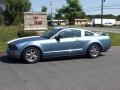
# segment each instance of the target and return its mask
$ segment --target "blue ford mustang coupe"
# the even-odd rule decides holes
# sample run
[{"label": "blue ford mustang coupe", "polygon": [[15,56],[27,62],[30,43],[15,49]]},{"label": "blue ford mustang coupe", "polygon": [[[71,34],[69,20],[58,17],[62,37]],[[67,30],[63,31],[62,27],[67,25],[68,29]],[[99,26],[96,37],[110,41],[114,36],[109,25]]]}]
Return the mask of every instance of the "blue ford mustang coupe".
[{"label": "blue ford mustang coupe", "polygon": [[65,56],[78,55],[86,55],[92,58],[95,58],[99,56],[101,52],[106,52],[109,48],[110,50],[111,45],[111,41],[109,36],[107,35],[109,34],[102,33],[104,34],[99,34],[86,30],[75,28],[56,28],[48,32],[41,36],[37,36],[27,37],[16,39],[13,40],[8,42],[7,45],[8,43],[7,55],[10,57],[14,58],[21,59],[28,63],[37,63],[40,59],[44,58],[57,57]]}]

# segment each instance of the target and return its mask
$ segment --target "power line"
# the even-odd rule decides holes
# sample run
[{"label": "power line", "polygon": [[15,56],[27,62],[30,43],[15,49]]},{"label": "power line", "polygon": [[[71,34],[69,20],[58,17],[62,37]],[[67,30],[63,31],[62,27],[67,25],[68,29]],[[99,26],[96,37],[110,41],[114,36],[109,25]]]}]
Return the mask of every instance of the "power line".
[{"label": "power line", "polygon": [[[96,7],[94,8],[86,9],[85,11],[98,9],[102,7]],[[120,5],[116,5],[118,6],[103,6],[104,8],[107,7],[105,8],[110,7],[108,8],[116,7],[120,6]]]},{"label": "power line", "polygon": [[[106,5],[103,7],[116,7],[120,6],[120,3],[118,3],[116,4]],[[87,8],[84,10],[88,10],[100,8],[102,6],[96,6],[98,7],[91,8]]]},{"label": "power line", "polygon": [[[102,10],[99,8],[98,9],[90,10],[89,10],[85,12],[90,12]],[[109,9],[120,9],[120,8],[102,8],[106,10]]]},{"label": "power line", "polygon": [[[120,3],[114,3],[116,4],[105,5],[106,6],[115,6],[120,5]],[[92,7],[90,7],[85,8],[88,9]],[[99,7],[101,6],[98,6],[95,8]]]},{"label": "power line", "polygon": [[103,8],[106,9],[120,9],[120,8]]},{"label": "power line", "polygon": [[85,12],[91,12],[100,10],[102,9],[96,9],[87,11]]},{"label": "power line", "polygon": [[[120,9],[120,7],[115,7],[117,8],[113,7],[103,6],[104,9]],[[92,11],[93,9],[93,11],[97,9],[100,9],[102,7],[97,7],[99,8],[94,8],[86,10],[84,11]],[[119,4],[119,6],[120,6],[120,5]]]},{"label": "power line", "polygon": [[[98,9],[102,8],[100,7],[95,7],[97,8],[93,8],[85,10],[86,11]],[[114,6],[103,6],[103,8],[105,8],[110,7],[108,8],[116,7]],[[120,6],[120,5],[119,4],[119,6]]]}]

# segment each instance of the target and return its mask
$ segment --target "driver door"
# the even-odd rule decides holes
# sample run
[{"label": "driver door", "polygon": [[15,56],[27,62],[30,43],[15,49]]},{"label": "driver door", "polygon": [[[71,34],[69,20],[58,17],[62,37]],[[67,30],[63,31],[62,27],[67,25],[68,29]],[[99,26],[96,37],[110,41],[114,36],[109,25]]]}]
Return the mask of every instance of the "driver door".
[{"label": "driver door", "polygon": [[78,31],[77,34],[75,31],[77,30],[65,30],[61,32],[52,39],[50,39],[47,41],[48,43],[44,45],[45,55],[49,57],[54,57],[58,56],[56,57],[63,56],[67,56],[73,54],[72,51],[76,49],[76,41],[78,44],[78,37],[76,37],[76,34],[79,36],[81,35],[80,30],[78,34]]}]

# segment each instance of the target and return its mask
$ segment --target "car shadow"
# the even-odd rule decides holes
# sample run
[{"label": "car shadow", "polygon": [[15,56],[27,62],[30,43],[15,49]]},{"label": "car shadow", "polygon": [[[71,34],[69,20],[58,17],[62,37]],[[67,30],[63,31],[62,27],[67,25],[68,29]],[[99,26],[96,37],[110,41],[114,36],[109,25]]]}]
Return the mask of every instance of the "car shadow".
[{"label": "car shadow", "polygon": [[[87,59],[91,59],[91,58],[84,56],[68,56],[70,57],[64,56],[66,57],[61,57],[53,58],[43,59],[40,61],[38,62],[47,62],[60,61],[67,61],[70,60],[68,61],[73,60],[84,59],[89,60]],[[10,58],[5,55],[1,56],[0,57],[0,62],[4,63],[13,64],[26,64],[23,60],[13,59]],[[103,54],[99,54],[101,55],[97,58],[105,56]]]},{"label": "car shadow", "polygon": [[20,60],[16,59],[14,59],[10,58],[5,55],[0,57],[0,62],[4,63],[13,64],[23,64],[25,63]]}]

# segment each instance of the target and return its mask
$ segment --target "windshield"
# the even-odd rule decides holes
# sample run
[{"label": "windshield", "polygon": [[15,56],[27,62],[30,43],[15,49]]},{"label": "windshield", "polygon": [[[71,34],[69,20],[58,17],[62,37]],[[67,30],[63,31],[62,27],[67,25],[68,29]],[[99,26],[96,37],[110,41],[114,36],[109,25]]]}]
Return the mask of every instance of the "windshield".
[{"label": "windshield", "polygon": [[47,32],[43,35],[41,36],[47,38],[48,38],[48,39],[55,35],[56,33],[62,30],[63,29],[52,29],[54,30],[49,30],[51,31]]}]

